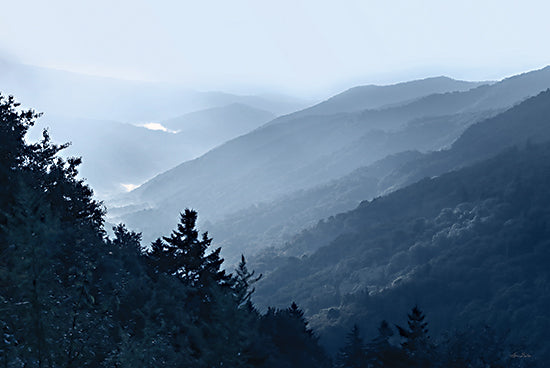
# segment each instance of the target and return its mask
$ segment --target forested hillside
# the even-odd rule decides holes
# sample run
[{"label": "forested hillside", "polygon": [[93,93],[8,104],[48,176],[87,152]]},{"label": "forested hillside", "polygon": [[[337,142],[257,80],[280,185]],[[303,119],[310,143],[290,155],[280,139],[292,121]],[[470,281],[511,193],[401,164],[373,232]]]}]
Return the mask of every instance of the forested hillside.
[{"label": "forested hillside", "polygon": [[[396,132],[375,131],[362,137],[348,147],[335,153],[331,157],[323,156],[307,167],[320,173],[329,172],[352,172],[326,183],[322,177],[313,176],[303,180],[322,183],[312,187],[282,195],[271,201],[264,201],[230,214],[209,225],[213,234],[224,241],[225,255],[233,260],[243,248],[253,253],[262,250],[264,244],[279,247],[298,232],[313,225],[321,219],[356,207],[362,200],[369,199],[398,187],[398,182],[392,182],[386,179],[395,177],[395,173],[406,163],[420,160],[432,150],[446,148],[452,144],[469,125],[497,115],[497,111],[487,111],[480,113],[463,114],[414,120],[403,130]],[[374,157],[381,157],[388,152],[395,152],[371,164],[351,170],[361,162],[368,163]]]},{"label": "forested hillside", "polygon": [[[356,203],[385,194],[414,183],[426,177],[436,176],[449,171],[463,167],[495,155],[507,148],[524,144],[550,141],[550,130],[546,119],[550,118],[550,92],[546,91],[494,117],[481,121],[467,129],[449,149],[433,152],[422,153],[411,151],[388,157],[372,165],[361,168],[338,180],[311,190],[299,192],[275,202],[267,203],[237,213],[223,221],[212,225],[213,233],[221,236],[230,244],[252,244],[267,239],[270,245],[277,248],[274,253],[298,256],[309,253],[331,241],[340,232],[326,233],[312,241],[300,241],[304,237],[296,233],[302,228],[304,234],[310,233],[306,226],[313,226],[318,218],[325,218],[354,207]],[[256,234],[238,230],[245,224],[253,224],[263,231]],[[284,246],[283,241],[290,242],[292,246]]]},{"label": "forested hillside", "polygon": [[[301,237],[289,249],[325,238],[327,244],[308,256],[277,259],[263,258],[272,268],[274,263],[280,266],[262,281],[255,299],[258,303],[278,304],[290,299],[300,302],[329,346],[336,347],[345,327],[357,323],[373,336],[377,321],[405,313],[411,302],[424,306],[427,314],[431,317],[433,333],[487,322],[516,341],[522,341],[544,361],[550,356],[547,343],[550,322],[548,318],[550,274],[548,270],[550,217],[547,184],[550,179],[550,145],[528,145],[521,148],[515,148],[486,161],[434,179],[426,179],[389,195],[363,203],[355,210],[329,219]],[[548,119],[544,117],[543,125],[548,126]]]}]

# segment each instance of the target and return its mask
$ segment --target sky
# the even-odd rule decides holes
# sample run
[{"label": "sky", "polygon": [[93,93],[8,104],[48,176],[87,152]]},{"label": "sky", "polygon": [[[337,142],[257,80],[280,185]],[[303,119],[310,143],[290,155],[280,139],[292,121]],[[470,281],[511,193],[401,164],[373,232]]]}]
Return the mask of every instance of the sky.
[{"label": "sky", "polygon": [[546,0],[451,1],[443,0],[372,1],[368,0],[203,0],[199,1],[175,0],[19,0],[3,1],[0,16],[0,55],[28,64],[116,78],[181,83],[193,88],[238,91],[262,90],[308,96],[321,95],[359,84],[377,83],[381,84],[438,75],[471,80],[491,80],[550,65],[550,48],[546,39],[550,32],[550,2]]}]

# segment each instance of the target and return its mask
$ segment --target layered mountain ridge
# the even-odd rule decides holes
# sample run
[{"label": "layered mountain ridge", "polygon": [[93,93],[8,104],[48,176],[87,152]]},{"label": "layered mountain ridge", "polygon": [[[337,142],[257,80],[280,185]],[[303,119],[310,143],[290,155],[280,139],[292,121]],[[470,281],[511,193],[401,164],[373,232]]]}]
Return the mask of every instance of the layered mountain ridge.
[{"label": "layered mountain ridge", "polygon": [[[306,190],[338,179],[361,167],[367,166],[389,155],[409,150],[433,151],[448,146],[471,124],[495,114],[550,86],[550,67],[488,85],[476,86],[468,91],[439,93],[419,97],[405,104],[377,110],[370,110],[348,113],[342,112],[330,115],[308,115],[302,112],[281,117],[250,133],[233,140],[192,161],[186,162],[149,181],[118,203],[135,203],[144,210],[123,213],[117,218],[148,234],[157,234],[170,227],[171,220],[184,207],[195,207],[202,215],[202,219],[216,224],[232,213],[263,202],[270,202],[298,190]],[[411,140],[403,138],[416,136]]]},{"label": "layered mountain ridge", "polygon": [[[358,323],[373,334],[377,321],[404,312],[414,303],[425,306],[434,333],[476,323],[486,323],[513,331],[513,339],[524,341],[543,358],[549,354],[542,343],[546,338],[543,332],[535,336],[522,333],[526,331],[547,331],[550,324],[546,311],[550,300],[545,297],[549,278],[547,263],[549,259],[548,235],[550,220],[548,192],[545,188],[550,176],[550,91],[546,91],[502,114],[470,127],[449,150],[426,155],[408,170],[433,174],[436,167],[442,175],[431,179],[426,178],[395,192],[363,203],[356,209],[330,218],[305,232],[288,244],[284,252],[267,253],[255,260],[256,268],[268,270],[265,279],[258,288],[255,301],[261,305],[278,305],[293,300],[303,305],[322,336],[334,336],[326,344],[333,347],[347,326]],[[415,161],[404,162],[405,169]]]}]

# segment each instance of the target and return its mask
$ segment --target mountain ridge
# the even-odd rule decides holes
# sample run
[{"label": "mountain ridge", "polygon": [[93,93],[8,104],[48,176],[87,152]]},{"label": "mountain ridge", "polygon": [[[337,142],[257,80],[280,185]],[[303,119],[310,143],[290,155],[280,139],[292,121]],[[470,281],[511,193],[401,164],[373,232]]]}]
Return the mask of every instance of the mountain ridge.
[{"label": "mountain ridge", "polygon": [[[348,146],[359,137],[374,129],[399,130],[412,120],[421,118],[430,119],[443,114],[480,112],[480,105],[475,103],[483,98],[488,104],[482,107],[489,109],[500,109],[519,102],[542,89],[541,85],[550,87],[550,67],[488,85],[484,85],[465,92],[454,92],[428,95],[406,105],[383,110],[368,110],[357,113],[341,113],[321,117],[313,116],[296,117],[286,116],[277,119],[250,133],[233,140],[192,161],[185,162],[149,181],[123,199],[127,203],[144,203],[157,210],[148,210],[156,219],[173,217],[181,207],[190,206],[196,208],[206,219],[211,220],[261,201],[271,200],[285,193],[307,188],[336,178],[370,162],[346,161],[351,163],[344,172],[335,173],[327,172],[316,183],[308,183],[305,179],[320,172],[313,166],[310,171],[303,171],[308,165],[324,155],[330,155]],[[143,212],[125,215],[120,218],[141,231],[148,232],[154,229],[144,222],[148,215]],[[529,81],[528,95],[521,87],[526,77]],[[399,152],[399,146],[385,152],[391,154]],[[502,96],[501,100],[494,101],[494,96]],[[371,163],[383,157],[372,157]],[[531,86],[533,78],[539,82]],[[404,149],[416,149],[410,146]]]}]

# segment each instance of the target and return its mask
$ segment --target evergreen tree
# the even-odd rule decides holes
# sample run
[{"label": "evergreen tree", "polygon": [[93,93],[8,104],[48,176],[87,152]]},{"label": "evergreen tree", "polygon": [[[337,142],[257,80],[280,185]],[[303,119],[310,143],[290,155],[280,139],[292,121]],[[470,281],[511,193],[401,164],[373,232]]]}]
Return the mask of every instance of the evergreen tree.
[{"label": "evergreen tree", "polygon": [[25,134],[39,116],[31,110],[20,111],[13,97],[0,97],[0,214],[0,299],[3,307],[0,324],[7,333],[2,349],[6,365],[18,361],[20,365],[53,366],[61,365],[69,367],[85,360],[90,357],[87,353],[96,350],[101,339],[90,342],[96,328],[89,285],[90,275],[97,255],[95,245],[102,244],[103,230],[103,210],[100,203],[92,199],[92,190],[77,178],[79,159],[74,158],[64,161],[57,154],[68,145],[52,144],[46,130],[38,143],[25,143]]},{"label": "evergreen tree", "polygon": [[260,333],[269,339],[269,345],[271,345],[271,350],[267,359],[262,366],[267,367],[315,367],[315,368],[331,366],[330,360],[319,345],[317,338],[309,327],[302,310],[293,302],[289,308],[282,310],[271,308],[261,317],[260,328]]},{"label": "evergreen tree", "polygon": [[367,356],[369,363],[369,367],[375,368],[390,367],[399,367],[406,366],[407,363],[406,356],[400,348],[391,344],[390,339],[394,334],[394,332],[387,321],[383,320],[378,329],[378,335],[367,345]]},{"label": "evergreen tree", "polygon": [[400,336],[403,340],[402,344],[401,344],[404,351],[407,355],[413,367],[429,367],[433,366],[434,354],[434,347],[430,340],[428,333],[427,322],[425,322],[425,315],[416,305],[408,316],[408,328],[404,328],[400,326],[396,325]]},{"label": "evergreen tree", "polygon": [[241,306],[251,303],[250,302],[251,297],[255,290],[256,289],[252,286],[262,278],[262,274],[254,278],[255,271],[250,272],[246,265],[246,261],[244,255],[241,255],[241,260],[235,272],[235,276],[233,278],[233,287],[237,300],[238,305]]},{"label": "evergreen tree", "polygon": [[[14,96],[5,97],[0,94],[0,187],[5,189],[15,186],[16,182],[12,180],[15,172],[19,168],[24,164],[31,148],[25,143],[24,138],[29,128],[33,126],[35,120],[40,115],[31,110],[23,111],[18,111],[19,103],[15,102]],[[0,198],[5,200],[9,192],[5,190]]]},{"label": "evergreen tree", "polygon": [[37,194],[26,188],[21,188],[15,199],[16,205],[13,210],[5,225],[0,226],[0,231],[4,231],[9,245],[9,252],[6,258],[2,259],[4,271],[0,273],[0,298],[4,307],[2,318],[12,333],[12,351],[6,350],[6,354],[15,354],[24,358],[29,361],[35,361],[38,367],[44,366],[51,357],[54,350],[50,344],[52,339],[48,327],[52,321],[50,312],[55,305],[49,296],[51,286],[54,280],[52,276],[52,255],[59,232],[59,225],[51,215],[47,204],[40,200]]},{"label": "evergreen tree", "polygon": [[366,368],[368,363],[363,340],[360,335],[358,326],[354,325],[352,329],[348,334],[346,338],[346,344],[340,351],[338,355],[337,363],[336,367],[341,368]]},{"label": "evergreen tree", "polygon": [[[6,308],[1,318],[10,332],[8,341],[11,347],[5,354],[12,354],[26,362],[35,362],[37,366],[57,364],[69,367],[77,365],[90,357],[88,353],[102,343],[101,339],[92,340],[101,321],[93,309],[93,294],[90,285],[94,254],[87,254],[85,249],[92,250],[96,248],[85,241],[80,232],[75,232],[71,224],[60,219],[53,207],[36,189],[20,182],[12,210],[6,226],[0,226],[0,231],[5,233],[8,246],[8,250],[0,261],[0,268],[6,271],[0,273],[0,294]],[[71,261],[70,265],[65,261],[68,257]]]},{"label": "evergreen tree", "polygon": [[158,239],[152,244],[152,248],[148,255],[151,262],[159,271],[174,275],[186,284],[192,287],[201,288],[207,287],[210,283],[225,284],[230,280],[230,276],[225,274],[225,270],[220,270],[223,260],[220,256],[221,248],[218,248],[207,255],[206,250],[210,247],[212,240],[205,231],[199,239],[199,234],[195,227],[196,226],[197,214],[195,210],[186,209],[180,216],[180,222],[172,233],[170,237],[163,237],[163,240]]},{"label": "evergreen tree", "polygon": [[[29,128],[33,126],[35,120],[39,115],[32,110],[24,111],[18,111],[19,103],[15,102],[13,96],[5,97],[0,94],[0,205],[0,225],[6,225],[10,215],[10,210],[15,204],[15,198],[18,186],[21,181],[21,169],[29,156],[30,148],[25,142],[24,138]],[[5,232],[0,231],[0,254],[6,251],[6,245]]]}]

